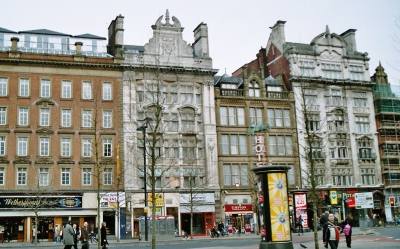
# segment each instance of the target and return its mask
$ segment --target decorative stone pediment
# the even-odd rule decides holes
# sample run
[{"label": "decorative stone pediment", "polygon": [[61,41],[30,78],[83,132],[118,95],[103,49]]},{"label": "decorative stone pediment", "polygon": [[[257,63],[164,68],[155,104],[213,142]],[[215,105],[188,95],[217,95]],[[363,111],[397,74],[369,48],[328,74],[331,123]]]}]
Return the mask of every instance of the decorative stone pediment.
[{"label": "decorative stone pediment", "polygon": [[15,164],[29,164],[32,162],[28,159],[30,158],[26,156],[27,157],[16,157],[14,161],[12,162]]},{"label": "decorative stone pediment", "polygon": [[145,46],[144,45],[145,54],[150,55],[160,55],[159,62],[155,62],[163,64],[165,57],[169,58],[169,60],[173,60],[172,57],[193,57],[193,48],[185,41],[183,39],[182,33],[183,29],[179,20],[174,16],[172,18],[173,24],[170,21],[169,13],[167,9],[165,16],[165,22],[163,22],[164,15],[160,16],[152,27],[153,31],[153,36]]},{"label": "decorative stone pediment", "polygon": [[36,133],[39,134],[45,134],[49,135],[54,133],[54,131],[48,128],[44,127],[42,128],[40,128],[36,130]]},{"label": "decorative stone pediment", "polygon": [[35,164],[52,164],[55,162],[49,157],[42,157],[38,158],[35,162]]},{"label": "decorative stone pediment", "polygon": [[55,102],[52,102],[54,101],[48,98],[42,98],[40,99],[34,104],[39,105],[45,106],[48,105],[52,106],[55,105]]}]

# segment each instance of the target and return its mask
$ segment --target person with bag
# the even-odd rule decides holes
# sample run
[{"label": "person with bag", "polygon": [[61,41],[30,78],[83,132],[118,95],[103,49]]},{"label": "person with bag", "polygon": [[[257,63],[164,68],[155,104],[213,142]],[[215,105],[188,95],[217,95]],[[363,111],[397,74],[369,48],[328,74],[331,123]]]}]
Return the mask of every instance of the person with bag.
[{"label": "person with bag", "polygon": [[326,232],[325,235],[324,239],[325,243],[324,247],[327,248],[328,248],[328,244],[331,249],[336,249],[338,248],[339,240],[339,236],[340,232],[339,227],[334,224],[335,217],[334,216],[331,212],[328,217],[328,222],[326,223],[324,228]]},{"label": "person with bag", "polygon": [[108,242],[107,239],[106,234],[107,236],[106,227],[106,223],[104,222],[102,223],[101,232],[101,243],[102,249],[107,249]]},{"label": "person with bag", "polygon": [[344,226],[343,231],[344,234],[346,239],[346,243],[348,248],[351,248],[351,242],[352,228],[350,224],[348,223],[347,222]]},{"label": "person with bag", "polygon": [[89,234],[88,223],[85,221],[83,225],[83,228],[81,230],[81,242],[82,244],[81,249],[89,249]]}]

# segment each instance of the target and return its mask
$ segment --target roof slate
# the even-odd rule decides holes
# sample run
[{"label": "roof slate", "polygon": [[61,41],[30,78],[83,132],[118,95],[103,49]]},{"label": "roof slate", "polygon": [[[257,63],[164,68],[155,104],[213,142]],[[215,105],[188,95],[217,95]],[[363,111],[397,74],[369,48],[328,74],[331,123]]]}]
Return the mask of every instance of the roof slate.
[{"label": "roof slate", "polygon": [[223,83],[234,84],[241,85],[243,81],[242,80],[241,78],[233,76],[229,76],[225,74],[221,76],[214,76],[214,84],[219,84]]},{"label": "roof slate", "polygon": [[10,30],[0,27],[0,32],[3,33],[17,33],[17,32]]},{"label": "roof slate", "polygon": [[66,36],[72,36],[69,34],[61,33],[59,32],[46,29],[36,29],[34,30],[30,30],[20,31],[17,33],[25,33],[38,34],[49,35]]},{"label": "roof slate", "polygon": [[83,34],[75,36],[73,37],[80,38],[84,38],[93,39],[97,39],[106,40],[106,38],[104,37],[99,36],[88,33],[84,33],[86,34]]}]

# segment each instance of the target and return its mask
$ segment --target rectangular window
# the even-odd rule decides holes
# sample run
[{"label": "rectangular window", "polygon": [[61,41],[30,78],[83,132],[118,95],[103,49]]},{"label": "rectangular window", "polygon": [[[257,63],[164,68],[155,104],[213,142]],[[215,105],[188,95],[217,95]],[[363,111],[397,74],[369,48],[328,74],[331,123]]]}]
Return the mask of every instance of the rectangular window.
[{"label": "rectangular window", "polygon": [[249,108],[250,124],[251,125],[255,126],[258,125],[263,124],[263,121],[262,108]]},{"label": "rectangular window", "polygon": [[21,126],[28,126],[29,122],[29,109],[26,107],[19,107],[18,110],[18,125]]},{"label": "rectangular window", "polygon": [[71,127],[72,125],[72,110],[68,109],[63,109],[61,112],[61,126],[64,128]]},{"label": "rectangular window", "polygon": [[88,100],[92,99],[92,85],[90,81],[84,81],[82,84],[82,99],[84,99]]},{"label": "rectangular window", "polygon": [[364,80],[364,73],[363,66],[359,65],[349,65],[349,69],[350,79],[353,80],[361,81]]},{"label": "rectangular window", "polygon": [[42,156],[49,156],[50,152],[49,153],[50,147],[50,139],[47,137],[43,137],[39,139],[39,155]]},{"label": "rectangular window", "polygon": [[42,126],[49,126],[50,124],[50,109],[48,108],[40,108],[40,112],[39,125]]},{"label": "rectangular window", "polygon": [[244,112],[244,108],[240,107],[220,107],[220,123],[221,125],[232,126],[244,126],[245,124]]},{"label": "rectangular window", "polygon": [[92,126],[92,111],[90,110],[83,110],[82,113],[82,127],[87,128],[91,128]]},{"label": "rectangular window", "polygon": [[221,143],[220,141],[221,153],[224,155],[246,155],[247,153],[247,143],[246,136],[244,135],[221,135]]},{"label": "rectangular window", "polygon": [[0,125],[6,125],[7,123],[7,107],[0,107]]},{"label": "rectangular window", "polygon": [[61,157],[71,157],[71,139],[69,138],[61,138],[61,148],[60,153]]},{"label": "rectangular window", "polygon": [[103,128],[112,128],[112,111],[106,110],[108,111],[103,111]]},{"label": "rectangular window", "polygon": [[367,116],[357,116],[355,117],[356,125],[356,132],[359,133],[368,133],[370,130],[369,117]]},{"label": "rectangular window", "polygon": [[92,169],[90,168],[83,168],[82,171],[82,185],[91,185],[92,183]]},{"label": "rectangular window", "polygon": [[69,168],[62,168],[61,173],[61,185],[70,185],[71,183],[71,169]]},{"label": "rectangular window", "polygon": [[39,171],[39,186],[49,186],[49,168],[40,168]]},{"label": "rectangular window", "polygon": [[27,168],[18,168],[17,171],[17,185],[26,185],[27,183]]},{"label": "rectangular window", "polygon": [[112,139],[110,138],[107,138],[103,139],[103,156],[106,157],[111,157],[112,155]]},{"label": "rectangular window", "polygon": [[0,167],[0,185],[5,185],[5,172],[4,167]]},{"label": "rectangular window", "polygon": [[7,96],[8,94],[8,79],[6,78],[0,78],[0,96]]},{"label": "rectangular window", "polygon": [[82,157],[91,157],[92,155],[92,139],[88,138],[84,138],[83,140],[82,138]]},{"label": "rectangular window", "polygon": [[29,97],[30,95],[30,88],[29,83],[30,85],[29,79],[19,79],[19,91],[18,96],[23,97]]},{"label": "rectangular window", "polygon": [[27,156],[28,152],[28,138],[26,137],[17,137],[17,156]]},{"label": "rectangular window", "polygon": [[6,136],[2,135],[0,137],[0,156],[5,156],[6,154]]},{"label": "rectangular window", "polygon": [[272,156],[289,156],[293,154],[292,137],[290,136],[269,136],[268,144],[269,150],[269,155]]},{"label": "rectangular window", "polygon": [[224,186],[237,186],[235,187],[244,186],[248,186],[248,166],[245,164],[224,164],[223,166],[224,180]]},{"label": "rectangular window", "polygon": [[40,97],[43,98],[50,98],[51,96],[51,84],[50,80],[46,79],[41,79],[40,84]]},{"label": "rectangular window", "polygon": [[112,183],[112,179],[113,175],[112,170],[111,168],[105,168],[103,172],[103,185],[111,185]]},{"label": "rectangular window", "polygon": [[105,100],[112,100],[112,84],[110,83],[103,83],[102,92],[102,99]]},{"label": "rectangular window", "polygon": [[72,81],[67,80],[63,80],[61,83],[61,98],[66,99],[68,99],[72,98]]},{"label": "rectangular window", "polygon": [[321,63],[322,73],[323,77],[330,79],[342,79],[342,71],[341,66],[340,64],[330,63]]},{"label": "rectangular window", "polygon": [[354,98],[354,107],[367,107],[367,98]]},{"label": "rectangular window", "polygon": [[278,128],[283,128],[283,127],[287,128],[291,126],[290,123],[290,111],[285,109],[268,109],[268,123],[269,127]]}]

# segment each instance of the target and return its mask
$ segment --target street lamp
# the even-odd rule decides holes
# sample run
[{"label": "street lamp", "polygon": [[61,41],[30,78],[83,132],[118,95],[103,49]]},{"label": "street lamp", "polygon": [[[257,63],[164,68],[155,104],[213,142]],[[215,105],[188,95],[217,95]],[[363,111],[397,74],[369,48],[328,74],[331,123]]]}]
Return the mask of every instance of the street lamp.
[{"label": "street lamp", "polygon": [[148,123],[150,122],[150,118],[146,117],[142,126],[137,128],[137,131],[142,131],[143,133],[143,160],[144,182],[144,188],[143,186],[144,192],[145,212],[145,241],[148,241],[148,216],[147,218],[148,202],[147,183],[147,176],[146,157],[146,130],[148,127]]}]

